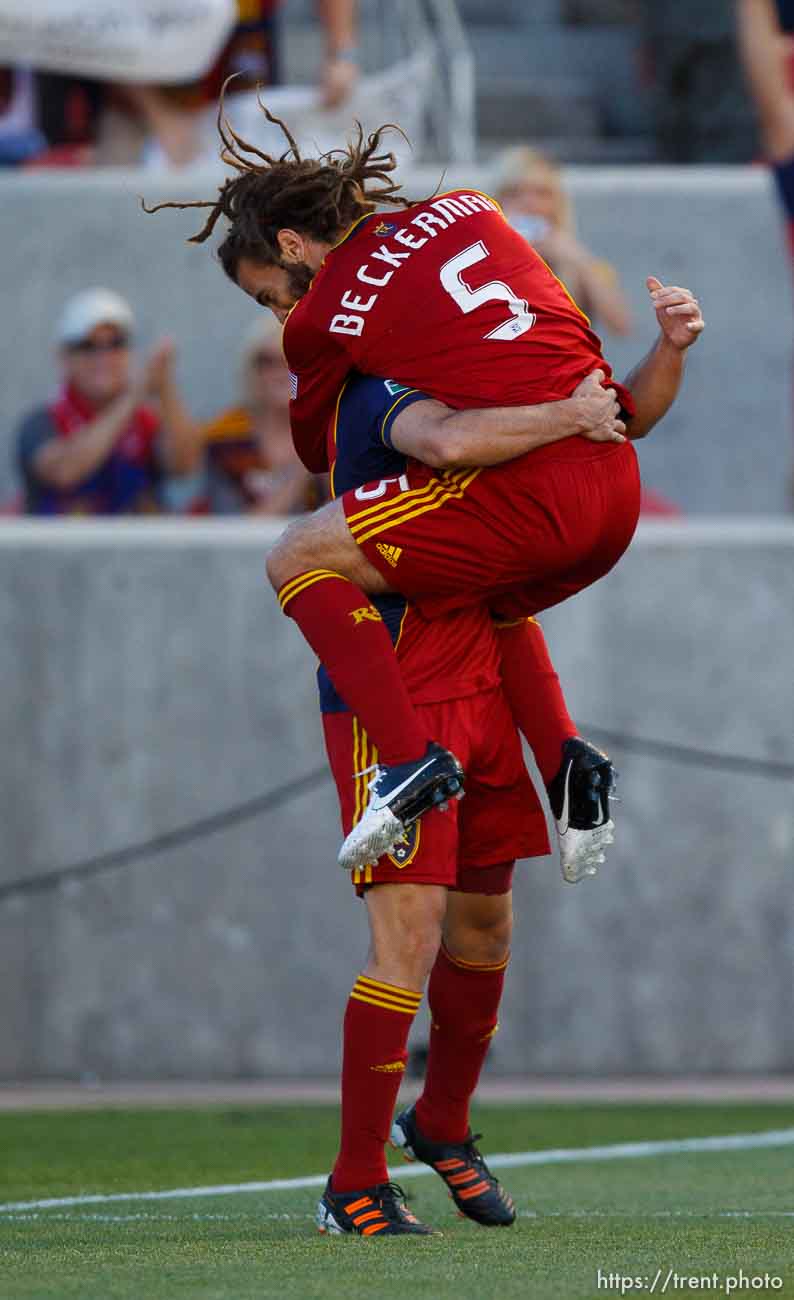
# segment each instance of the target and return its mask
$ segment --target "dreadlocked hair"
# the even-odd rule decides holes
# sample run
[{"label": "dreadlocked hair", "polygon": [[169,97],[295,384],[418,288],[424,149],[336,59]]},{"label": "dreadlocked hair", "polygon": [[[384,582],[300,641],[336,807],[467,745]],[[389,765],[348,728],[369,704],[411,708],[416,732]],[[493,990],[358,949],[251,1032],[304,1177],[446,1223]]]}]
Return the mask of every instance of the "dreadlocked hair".
[{"label": "dreadlocked hair", "polygon": [[215,201],[165,202],[149,207],[141,200],[147,214],[167,208],[210,210],[203,228],[187,241],[201,244],[211,236],[219,219],[224,216],[231,225],[217,252],[226,275],[236,283],[239,263],[242,257],[264,265],[281,265],[281,253],[277,237],[279,229],[290,228],[324,242],[330,242],[356,219],[373,211],[381,204],[408,208],[413,202],[399,194],[400,186],[391,176],[397,165],[394,153],[383,149],[382,136],[388,129],[404,134],[396,124],[384,124],[366,137],[361,123],[356,121],[356,133],[345,149],[332,150],[316,158],[302,158],[296,141],[284,122],[270,112],[259,97],[258,103],[266,119],[282,131],[289,147],[278,157],[269,155],[240,137],[233,129],[224,110],[228,79],[221,93],[216,123],[222,144],[220,158],[238,173],[221,184]]}]

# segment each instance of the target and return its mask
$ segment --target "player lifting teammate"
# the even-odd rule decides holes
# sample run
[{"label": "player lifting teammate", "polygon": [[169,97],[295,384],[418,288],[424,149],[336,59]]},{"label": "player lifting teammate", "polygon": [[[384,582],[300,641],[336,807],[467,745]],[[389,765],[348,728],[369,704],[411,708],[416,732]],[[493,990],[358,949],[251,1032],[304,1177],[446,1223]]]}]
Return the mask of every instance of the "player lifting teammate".
[{"label": "player lifting teammate", "polygon": [[[381,131],[321,159],[303,159],[285,127],[289,150],[277,160],[239,139],[220,118],[225,158],[238,172],[222,186],[212,208],[198,241],[206,239],[223,216],[231,225],[217,252],[228,277],[285,323],[284,349],[293,377],[291,417],[296,449],[312,471],[327,469],[325,433],[350,370],[390,377],[428,399],[414,406],[414,429],[399,449],[422,459],[422,410],[439,415],[438,402],[455,409],[537,404],[569,398],[582,379],[599,369],[618,398],[631,440],[644,435],[668,409],[681,384],[684,352],[704,327],[698,305],[689,291],[647,281],[661,329],[658,342],[623,385],[616,384],[587,321],[556,278],[485,194],[463,188],[416,205],[398,193],[392,155],[381,152]],[[429,616],[486,598],[495,615],[512,622],[564,599],[606,574],[630,543],[639,510],[639,473],[631,442],[595,444],[576,436],[496,465],[488,451],[467,450],[464,469],[449,469],[441,448],[436,468],[414,462],[396,482],[378,481],[344,497],[288,531],[269,558],[269,573],[286,612],[294,618],[379,750],[380,762],[366,813],[344,845],[340,861],[351,867],[375,858],[397,841],[412,820],[459,789],[463,774],[454,758],[429,738],[405,690],[388,633],[368,596],[397,589]],[[513,713],[520,726],[534,708],[521,668],[522,647],[518,638],[504,667]],[[397,210],[386,217],[375,208],[386,203]]]},{"label": "player lifting teammate", "polygon": [[[495,1033],[510,951],[514,862],[549,852],[544,818],[522,758],[520,743],[501,687],[499,633],[484,606],[470,606],[427,621],[399,595],[373,598],[395,645],[404,684],[423,723],[464,761],[467,774],[466,802],[430,811],[409,829],[406,842],[371,866],[353,871],[353,885],[366,904],[371,946],[365,968],[354,982],[344,1017],[341,1142],[338,1155],[318,1207],[317,1223],[323,1232],[369,1235],[421,1234],[429,1230],[406,1211],[399,1188],[388,1179],[383,1146],[391,1127],[393,1143],[431,1166],[444,1179],[460,1213],[485,1227],[509,1226],[516,1216],[512,1201],[488,1167],[469,1128],[469,1103]],[[333,486],[340,495],[374,478],[398,477],[406,468],[406,458],[389,445],[392,428],[414,399],[390,382],[358,375],[346,383],[327,442]],[[320,691],[327,751],[339,794],[344,830],[349,832],[366,803],[366,779],[360,771],[378,758],[367,736],[321,668]],[[515,629],[526,640],[525,663],[536,705],[530,741],[542,770],[547,757],[556,767],[562,747],[579,744],[537,623]],[[415,1105],[391,1120],[406,1059],[407,1034],[426,983],[432,1021],[425,1085]],[[447,436],[466,441],[468,412],[450,416]]]}]

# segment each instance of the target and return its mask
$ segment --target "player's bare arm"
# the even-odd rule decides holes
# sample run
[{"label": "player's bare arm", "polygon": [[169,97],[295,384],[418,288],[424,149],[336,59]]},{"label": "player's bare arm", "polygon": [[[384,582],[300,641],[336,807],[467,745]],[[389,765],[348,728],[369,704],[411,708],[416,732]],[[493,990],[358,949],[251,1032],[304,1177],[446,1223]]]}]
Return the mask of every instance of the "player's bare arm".
[{"label": "player's bare arm", "polygon": [[434,400],[418,402],[401,411],[391,429],[391,442],[396,449],[434,468],[447,469],[495,465],[571,436],[582,435],[595,442],[625,442],[626,425],[622,422],[615,389],[603,386],[604,372],[597,370],[583,380],[569,399],[531,406],[456,411]]},{"label": "player's bare arm", "polygon": [[[625,442],[626,426],[621,420],[615,389],[603,387],[604,372],[596,371],[581,382],[569,400],[534,406],[455,411],[436,401],[419,402],[400,413],[392,428],[392,444],[400,451],[435,468],[447,469],[499,464],[547,444],[578,434],[595,441]],[[670,409],[681,387],[686,350],[697,340],[705,326],[698,301],[688,288],[666,286],[651,276],[646,283],[661,332],[652,350],[625,380],[638,406],[629,425],[628,436],[633,440],[645,437]]]},{"label": "player's bare arm", "polygon": [[746,79],[758,113],[765,154],[773,162],[780,162],[794,155],[794,94],[789,87],[786,70],[786,39],[781,31],[773,0],[737,0],[737,21],[739,45]]},{"label": "player's bare arm", "polygon": [[630,390],[635,401],[636,413],[629,423],[629,437],[633,440],[645,437],[669,410],[679,393],[684,373],[686,352],[697,340],[705,327],[699,303],[690,290],[676,286],[666,286],[654,277],[649,277],[646,283],[660,329],[658,338],[650,352],[626,378],[625,384]]}]

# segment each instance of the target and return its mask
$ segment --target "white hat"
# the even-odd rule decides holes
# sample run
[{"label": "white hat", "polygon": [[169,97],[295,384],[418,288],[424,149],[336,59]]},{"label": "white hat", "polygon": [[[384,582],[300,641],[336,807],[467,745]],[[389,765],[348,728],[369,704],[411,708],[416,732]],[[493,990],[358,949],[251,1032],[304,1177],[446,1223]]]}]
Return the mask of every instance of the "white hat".
[{"label": "white hat", "polygon": [[244,333],[240,358],[244,366],[254,354],[266,348],[281,352],[281,344],[283,328],[275,316],[268,309],[259,313]]},{"label": "white hat", "polygon": [[97,326],[106,324],[115,325],[129,334],[134,328],[134,317],[131,307],[121,296],[106,288],[90,288],[77,294],[66,303],[58,325],[56,336],[57,342],[63,345],[83,341]]}]

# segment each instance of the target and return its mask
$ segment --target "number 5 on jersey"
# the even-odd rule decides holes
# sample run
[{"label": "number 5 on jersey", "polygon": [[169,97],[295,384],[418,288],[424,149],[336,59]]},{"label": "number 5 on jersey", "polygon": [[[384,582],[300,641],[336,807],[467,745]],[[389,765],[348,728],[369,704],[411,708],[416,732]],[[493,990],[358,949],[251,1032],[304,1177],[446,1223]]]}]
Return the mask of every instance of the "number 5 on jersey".
[{"label": "number 5 on jersey", "polygon": [[462,279],[462,272],[488,257],[490,251],[481,240],[462,251],[443,265],[440,272],[441,283],[466,315],[489,302],[502,301],[507,305],[511,314],[510,318],[483,337],[499,341],[511,341],[529,331],[536,322],[536,315],[529,310],[528,302],[520,297],[504,282],[497,280],[491,281],[475,290],[470,288]]}]

